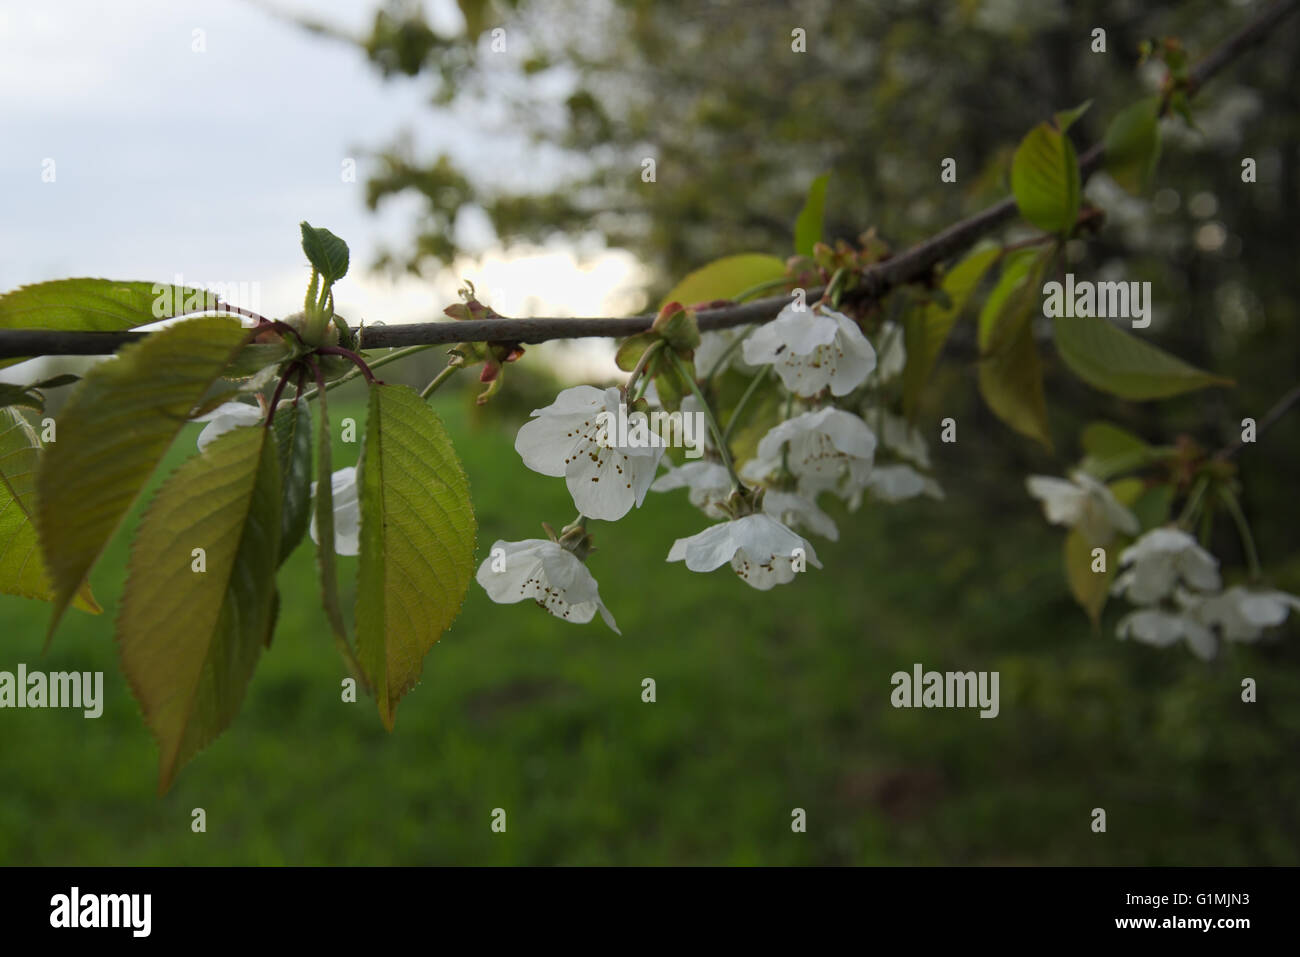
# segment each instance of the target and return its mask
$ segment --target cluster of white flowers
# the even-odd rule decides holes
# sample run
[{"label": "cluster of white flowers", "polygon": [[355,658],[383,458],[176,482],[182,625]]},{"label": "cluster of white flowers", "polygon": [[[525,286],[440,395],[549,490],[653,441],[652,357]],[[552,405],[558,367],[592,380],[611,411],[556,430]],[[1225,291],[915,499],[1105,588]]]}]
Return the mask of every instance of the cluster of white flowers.
[{"label": "cluster of white flowers", "polygon": [[[921,435],[903,419],[879,408],[860,416],[830,403],[864,388],[866,392],[900,375],[906,361],[901,327],[884,322],[875,347],[854,320],[820,303],[807,307],[791,304],[769,323],[744,329],[705,333],[694,355],[699,376],[730,367],[749,374],[763,374],[769,365],[799,408],[760,439],[754,457],[735,469],[712,435],[703,459],[675,466],[663,460],[663,447],[619,446],[600,425],[601,413],[617,415],[624,391],[583,386],[566,389],[522,426],[514,444],[527,467],[545,475],[564,478],[580,517],[615,521],[643,503],[646,491],[687,490],[689,502],[718,523],[672,544],[666,559],[704,573],[729,564],[740,580],[761,591],[789,582],[808,566],[822,567],[813,547],[795,528],[836,541],[839,529],[816,500],[828,492],[856,509],[865,494],[889,503],[924,495],[941,498],[942,492],[930,474],[929,452]],[[497,542],[477,577],[493,601],[512,602],[530,598],[559,618],[589,622],[597,611],[615,627],[583,562],[590,545],[580,522],[557,539]],[[680,404],[683,415],[703,411],[695,395],[687,395]],[[882,445],[894,461],[877,464],[877,448]],[[651,385],[645,397],[657,403],[657,390]]]},{"label": "cluster of white flowers", "polygon": [[1253,591],[1238,585],[1223,589],[1217,560],[1202,548],[1190,534],[1178,529],[1159,527],[1146,533],[1120,555],[1122,570],[1111,590],[1139,606],[1119,621],[1116,636],[1162,647],[1184,641],[1197,656],[1207,660],[1214,657],[1221,641],[1252,642],[1259,639],[1267,629],[1284,621],[1292,608],[1300,609],[1300,599],[1280,591]]}]

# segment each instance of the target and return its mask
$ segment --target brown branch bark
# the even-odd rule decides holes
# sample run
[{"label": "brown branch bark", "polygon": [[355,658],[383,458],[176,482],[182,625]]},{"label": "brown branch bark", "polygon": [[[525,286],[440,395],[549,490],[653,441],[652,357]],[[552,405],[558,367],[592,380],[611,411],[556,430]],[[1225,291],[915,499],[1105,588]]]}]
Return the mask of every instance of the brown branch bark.
[{"label": "brown branch bark", "polygon": [[[446,321],[365,327],[359,348],[372,349],[478,341],[513,341],[525,343],[588,337],[625,337],[649,329],[654,316],[625,318],[547,318]],[[1011,197],[958,222],[896,256],[866,268],[854,296],[865,300],[878,299],[898,286],[925,279],[939,263],[965,250],[978,240],[1015,217],[1017,207]],[[149,333],[135,332],[74,332],[50,330],[0,330],[0,359],[49,355],[107,355]],[[1223,42],[1189,70],[1190,94],[1239,56],[1268,37],[1278,24],[1297,9],[1300,0],[1278,0],[1251,23]],[[700,330],[715,330],[771,320],[790,300],[789,296],[766,298],[735,306],[700,311],[698,315]],[[1085,179],[1100,167],[1104,150],[1098,143],[1080,156],[1081,175]],[[810,300],[822,295],[822,288],[806,291]]]}]

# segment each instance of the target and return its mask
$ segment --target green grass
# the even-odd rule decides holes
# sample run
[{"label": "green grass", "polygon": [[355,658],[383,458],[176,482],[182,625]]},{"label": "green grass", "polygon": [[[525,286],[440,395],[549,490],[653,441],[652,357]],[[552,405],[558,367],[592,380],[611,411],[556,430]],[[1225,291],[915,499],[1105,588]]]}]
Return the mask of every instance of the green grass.
[{"label": "green grass", "polygon": [[[948,501],[841,514],[842,541],[816,544],[826,568],[763,595],[724,571],[701,576],[663,562],[671,542],[704,524],[680,493],[658,497],[620,523],[593,525],[598,550],[589,563],[624,633],[555,621],[533,605],[495,606],[473,583],[461,617],[426,658],[424,680],[401,704],[394,734],[384,733],[372,701],[341,702],[342,670],[319,607],[311,549],[301,547],[281,572],[280,625],[233,726],[182,772],[169,795],[156,797],[156,750],[116,665],[112,634],[129,538],[119,534],[92,577],[105,616],[69,613],[48,656],[40,657],[48,608],[6,596],[0,668],[104,670],[107,703],[99,721],[68,711],[0,711],[0,862],[14,864],[293,864],[1300,863],[1300,772],[1292,759],[1300,741],[1300,661],[1294,641],[1241,649],[1208,668],[1180,648],[1162,652],[1114,640],[1112,623],[1096,636],[1066,594],[1059,565],[1060,536],[1014,494],[1005,509],[963,500],[954,476]],[[558,526],[573,518],[565,484],[524,470],[505,431],[469,423],[460,400],[450,395],[436,404],[458,443],[480,519],[479,561],[497,538],[540,537],[542,519]],[[896,710],[889,706],[890,674],[919,662],[932,669],[1001,671],[1001,715],[984,721],[974,711]],[[330,404],[334,419],[364,414],[354,395]],[[1240,703],[1240,679],[1259,680],[1259,704]],[[189,430],[169,456],[168,470],[194,451]],[[489,816],[499,806],[509,815],[506,834],[492,833]],[[341,572],[348,610],[356,560],[344,560]],[[1108,833],[1089,831],[1093,807],[1107,810]],[[790,832],[794,807],[807,809],[808,833]],[[357,446],[337,445],[335,466],[354,463]],[[189,829],[195,806],[207,811],[207,833]],[[657,682],[657,703],[640,700],[645,676]]]}]

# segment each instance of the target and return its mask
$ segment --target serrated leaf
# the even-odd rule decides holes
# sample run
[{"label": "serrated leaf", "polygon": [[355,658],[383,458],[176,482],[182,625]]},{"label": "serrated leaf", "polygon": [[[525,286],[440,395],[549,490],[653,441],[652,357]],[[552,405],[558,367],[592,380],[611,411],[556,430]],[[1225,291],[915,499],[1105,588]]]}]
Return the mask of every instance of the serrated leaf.
[{"label": "serrated leaf", "polygon": [[1034,250],[1018,250],[1007,257],[1000,277],[984,303],[978,320],[977,341],[981,355],[991,355],[1003,350],[1015,339],[1034,313],[1041,294],[1041,277],[1049,259],[1049,254]]},{"label": "serrated leaf", "polygon": [[281,526],[279,563],[283,563],[302,540],[310,524],[312,464],[311,417],[306,401],[280,406],[274,420],[282,488]]},{"label": "serrated leaf", "polygon": [[358,475],[361,511],[360,556],[356,610],[358,658],[373,690],[383,724],[391,731],[398,702],[419,680],[425,655],[458,615],[473,571],[476,526],[467,480],[440,419],[416,393],[402,385],[378,385],[371,388],[367,424]]},{"label": "serrated leaf", "polygon": [[903,398],[904,408],[909,417],[914,415],[923,389],[956,322],[973,292],[1000,254],[1000,249],[995,245],[984,245],[974,249],[944,275],[935,301],[908,316],[904,323],[907,364],[904,375]]},{"label": "serrated leaf", "polygon": [[1143,400],[1167,397],[1207,387],[1233,385],[1232,380],[1217,376],[1197,368],[1122,330],[1106,319],[1091,317],[1087,318],[1059,318],[1054,321],[1056,348],[1063,361],[1079,378],[1098,389],[1126,399]]},{"label": "serrated leaf", "polygon": [[1104,139],[1104,168],[1121,186],[1131,193],[1137,194],[1145,191],[1152,181],[1160,152],[1159,125],[1160,97],[1152,97],[1139,101],[1120,111],[1109,124]]},{"label": "serrated leaf", "polygon": [[[32,518],[35,501],[35,480],[40,444],[36,431],[20,413],[9,409],[0,409],[0,592],[46,601],[54,599],[49,579],[39,548],[36,530]],[[102,611],[90,591],[88,584],[83,584],[73,599],[73,606],[96,615]]]},{"label": "serrated leaf", "polygon": [[[274,579],[279,551],[281,490],[277,446],[264,427],[240,427],[218,437],[204,452],[186,461],[165,481],[144,514],[132,545],[116,638],[123,671],[160,747],[159,793],[167,791],[180,767],[219,735],[235,717],[271,626],[275,591]],[[195,548],[204,548],[205,572],[194,571]]]},{"label": "serrated leaf", "polygon": [[1023,323],[1018,333],[1005,349],[979,362],[979,389],[987,405],[1001,419],[1018,432],[1040,442],[1050,450],[1052,446],[1048,424],[1041,362],[1029,323]]},{"label": "serrated leaf", "polygon": [[[71,278],[24,286],[0,296],[0,329],[42,329],[72,331],[123,331],[186,313],[213,310],[221,305],[219,298],[212,292],[196,288],[138,281],[117,281],[93,278]],[[19,357],[0,360],[0,368],[23,360]]]},{"label": "serrated leaf", "polygon": [[200,398],[246,338],[247,332],[232,318],[216,317],[185,320],[122,348],[117,357],[94,366],[75,389],[57,419],[56,440],[44,450],[37,476],[37,527],[55,593],[51,636],[71,596],[77,591]]},{"label": "serrated leaf", "polygon": [[1081,180],[1074,148],[1062,131],[1048,123],[1041,123],[1025,136],[1013,156],[1011,178],[1012,191],[1021,214],[1027,221],[1049,233],[1064,234],[1074,226],[1080,205]]},{"label": "serrated leaf", "polygon": [[797,255],[810,256],[816,243],[821,241],[823,233],[826,192],[829,179],[829,172],[815,178],[812,182],[805,202],[796,220],[794,231],[794,247]]},{"label": "serrated leaf", "polygon": [[728,256],[714,261],[692,272],[678,282],[661,302],[659,308],[675,301],[687,306],[719,299],[731,299],[756,286],[785,276],[785,262],[768,254],[747,253]]},{"label": "serrated leaf", "polygon": [[313,227],[304,220],[300,225],[302,237],[302,248],[312,266],[318,271],[327,285],[337,282],[345,276],[349,267],[349,250],[346,242],[325,228]]}]

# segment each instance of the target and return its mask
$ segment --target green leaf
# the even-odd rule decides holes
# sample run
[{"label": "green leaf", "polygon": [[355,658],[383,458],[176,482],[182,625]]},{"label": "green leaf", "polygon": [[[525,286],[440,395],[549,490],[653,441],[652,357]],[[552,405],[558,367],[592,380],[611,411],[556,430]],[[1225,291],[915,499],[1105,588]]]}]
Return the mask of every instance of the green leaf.
[{"label": "green leaf", "polygon": [[1063,361],[1079,378],[1098,389],[1126,399],[1143,400],[1162,398],[1212,386],[1227,386],[1235,384],[1230,380],[1201,370],[1122,330],[1106,319],[1091,317],[1087,318],[1059,318],[1054,321],[1056,347]]},{"label": "green leaf", "polygon": [[26,387],[9,383],[0,383],[0,408],[16,406],[25,407],[41,413],[44,409],[44,400],[40,393],[32,386]]},{"label": "green leaf", "polygon": [[1086,471],[1100,479],[1104,480],[1120,473],[1140,468],[1161,456],[1162,452],[1126,430],[1107,422],[1092,422],[1081,433],[1081,444],[1086,454],[1080,466]]},{"label": "green leaf", "polygon": [[[222,304],[216,294],[197,288],[136,281],[116,281],[92,278],[74,278],[58,280],[21,287],[0,297],[0,329],[42,329],[72,331],[122,331],[186,313],[215,310]],[[0,368],[18,362],[21,358],[0,359]]]},{"label": "green leaf", "polygon": [[1104,168],[1120,185],[1131,193],[1137,194],[1145,191],[1152,181],[1160,152],[1159,124],[1160,97],[1150,97],[1133,104],[1118,113],[1109,124],[1104,139]]},{"label": "green leaf", "polygon": [[279,560],[282,564],[300,543],[310,524],[312,462],[311,417],[306,400],[281,406],[277,411],[274,422],[283,494],[282,498]]},{"label": "green leaf", "polygon": [[690,273],[674,286],[661,302],[659,308],[675,301],[687,306],[719,299],[731,299],[753,287],[785,276],[785,262],[768,254],[747,253],[728,256],[714,261]]},{"label": "green leaf", "polygon": [[1078,529],[1071,529],[1065,539],[1063,550],[1067,582],[1074,599],[1086,613],[1095,628],[1099,623],[1101,614],[1108,596],[1111,583],[1117,571],[1119,550],[1113,544],[1106,549],[1106,572],[1094,572],[1092,551],[1094,547]]},{"label": "green leaf", "polygon": [[1007,424],[1020,433],[1038,441],[1050,450],[1052,446],[1048,424],[1041,362],[1029,323],[1023,323],[1015,337],[1006,348],[979,362],[979,389],[989,408]]},{"label": "green leaf", "polygon": [[645,350],[658,341],[660,337],[655,333],[647,331],[630,336],[621,343],[616,351],[615,362],[619,369],[629,373],[634,370]]},{"label": "green leaf", "polygon": [[816,177],[812,182],[805,203],[796,220],[794,234],[795,251],[797,255],[810,256],[816,243],[821,241],[823,233],[825,202],[829,172]]},{"label": "green leaf", "polygon": [[[35,494],[35,477],[40,447],[37,433],[21,414],[9,409],[0,409],[0,592],[46,601],[54,599],[49,579],[39,548],[36,530],[32,522]],[[73,606],[97,615],[102,610],[91,593],[88,584],[83,584],[73,599]]]},{"label": "green leaf", "polygon": [[948,337],[971,295],[989,269],[999,257],[1000,249],[995,245],[982,245],[974,249],[944,275],[936,301],[926,304],[923,310],[910,314],[904,322],[907,365],[904,375],[904,407],[909,417],[914,416],[921,394]]},{"label": "green leaf", "polygon": [[1090,99],[1073,108],[1055,113],[1054,118],[1057,127],[1063,134],[1081,117],[1089,110],[1094,101]]},{"label": "green leaf", "polygon": [[1081,180],[1074,148],[1062,131],[1047,123],[1040,123],[1022,140],[1013,157],[1011,179],[1012,191],[1021,214],[1027,221],[1049,233],[1065,234],[1074,226],[1080,205]]},{"label": "green leaf", "polygon": [[1145,490],[1130,507],[1139,520],[1141,528],[1145,531],[1164,525],[1170,520],[1173,504],[1176,497],[1177,489],[1174,483],[1161,483]]},{"label": "green leaf", "polygon": [[117,358],[92,367],[69,398],[57,420],[56,440],[45,449],[37,475],[37,526],[55,594],[51,636],[68,602],[86,577],[196,404],[248,335],[232,317],[210,317],[184,321],[158,331],[121,349]]},{"label": "green leaf", "polygon": [[1131,453],[1150,450],[1149,444],[1129,431],[1104,421],[1096,421],[1087,425],[1081,434],[1081,445],[1088,455],[1100,458],[1110,458]]},{"label": "green leaf", "polygon": [[300,225],[302,237],[302,248],[312,266],[318,271],[327,285],[337,282],[346,275],[349,265],[349,250],[346,243],[327,229],[313,227],[304,220]]},{"label": "green leaf", "polygon": [[1001,351],[1017,338],[1023,326],[1027,325],[1041,294],[1041,277],[1051,255],[1037,250],[1018,250],[1009,255],[997,283],[984,303],[979,317],[977,340],[981,355],[991,355]]},{"label": "green leaf", "polygon": [[399,699],[417,683],[423,667],[423,658],[459,613],[473,570],[476,526],[467,480],[440,419],[416,393],[404,386],[378,385],[371,388],[367,426],[358,477],[361,509],[360,560],[356,609],[358,657],[373,689],[384,725],[391,731]]},{"label": "green leaf", "polygon": [[[165,792],[182,766],[223,731],[235,717],[267,637],[273,614],[276,561],[279,551],[281,492],[277,448],[264,427],[241,427],[219,437],[203,453],[187,460],[164,482],[143,516],[130,553],[127,582],[118,619],[117,644],[123,671],[160,747],[159,793]],[[204,549],[205,571],[196,571],[194,549]]]}]

